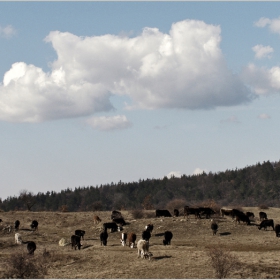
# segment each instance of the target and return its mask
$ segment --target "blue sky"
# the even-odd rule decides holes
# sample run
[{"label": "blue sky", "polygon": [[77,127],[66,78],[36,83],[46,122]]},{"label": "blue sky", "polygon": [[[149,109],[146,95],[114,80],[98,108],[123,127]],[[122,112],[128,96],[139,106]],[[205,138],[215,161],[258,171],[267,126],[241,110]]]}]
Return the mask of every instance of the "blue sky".
[{"label": "blue sky", "polygon": [[1,137],[0,178],[2,199],[19,194],[24,189],[34,192],[59,191],[68,188],[103,184],[120,181],[127,182],[143,179],[185,174],[190,175],[201,172],[215,172],[243,167],[268,160],[278,162],[280,149],[278,144],[280,117],[280,23],[280,2],[0,2],[0,121]]}]

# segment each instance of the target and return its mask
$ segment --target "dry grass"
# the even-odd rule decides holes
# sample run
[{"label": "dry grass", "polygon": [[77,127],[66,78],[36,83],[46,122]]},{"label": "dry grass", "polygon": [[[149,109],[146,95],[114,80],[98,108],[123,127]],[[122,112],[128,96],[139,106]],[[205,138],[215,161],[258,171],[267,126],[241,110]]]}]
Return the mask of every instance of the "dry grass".
[{"label": "dry grass", "polygon": [[[122,211],[123,217],[129,224],[124,227],[126,232],[134,231],[139,239],[146,224],[153,223],[154,229],[150,242],[150,250],[153,254],[152,260],[138,259],[136,249],[121,246],[119,232],[109,233],[108,243],[106,247],[100,247],[99,235],[103,222],[110,221],[110,212],[18,212],[1,212],[2,224],[13,224],[17,218],[21,222],[19,232],[22,236],[24,241],[31,240],[37,243],[37,249],[34,257],[43,256],[45,251],[49,252],[45,258],[47,265],[47,273],[45,278],[54,278],[58,279],[67,278],[79,278],[83,279],[98,278],[156,279],[215,278],[215,269],[210,265],[208,251],[217,248],[228,250],[237,257],[242,265],[237,269],[232,270],[227,277],[234,278],[279,278],[280,272],[279,262],[280,250],[280,239],[276,237],[274,231],[270,228],[266,231],[260,230],[254,225],[236,224],[229,218],[214,217],[219,226],[217,235],[213,237],[210,225],[210,220],[206,219],[196,220],[192,215],[188,220],[180,216],[176,218],[155,218],[155,210],[145,210],[143,218],[135,219],[130,211]],[[0,231],[0,278],[5,277],[10,257],[15,254],[27,255],[26,245],[18,245],[14,243],[14,233],[6,234]],[[84,243],[81,250],[72,250],[70,246],[59,247],[58,243],[61,238],[65,238],[68,242],[75,229],[82,229],[86,231]],[[274,219],[275,224],[280,222],[280,209],[270,208],[266,210],[268,218]],[[173,233],[173,238],[170,246],[162,246],[162,233],[170,229]],[[34,218],[39,222],[38,232],[31,232],[29,225]],[[243,207],[243,211],[251,211],[258,217],[259,208]],[[102,220],[101,224],[93,224],[93,214],[98,215]],[[260,221],[256,219],[254,224],[258,225]]]}]

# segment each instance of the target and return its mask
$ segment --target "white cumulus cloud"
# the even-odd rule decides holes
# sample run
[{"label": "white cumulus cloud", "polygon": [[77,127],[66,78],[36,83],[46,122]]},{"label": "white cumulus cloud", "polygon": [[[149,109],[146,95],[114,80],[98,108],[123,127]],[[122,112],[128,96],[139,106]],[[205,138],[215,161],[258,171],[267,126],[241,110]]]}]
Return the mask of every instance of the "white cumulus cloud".
[{"label": "white cumulus cloud", "polygon": [[269,46],[257,45],[252,48],[252,49],[255,53],[255,56],[257,59],[266,58],[264,57],[271,58],[271,54],[274,52],[273,48]]},{"label": "white cumulus cloud", "polygon": [[165,108],[202,109],[214,108],[218,106],[231,106],[251,101],[252,97],[251,93],[239,78],[229,71],[220,48],[221,34],[221,27],[194,20],[185,20],[173,24],[168,34],[162,33],[156,28],[144,28],[141,34],[132,38],[107,34],[102,36],[82,37],[66,32],[52,31],[44,40],[50,43],[57,54],[57,59],[51,63],[50,72],[44,72],[41,68],[21,62],[15,63],[6,73],[0,86],[0,120],[19,122],[38,122],[48,120],[81,116],[88,116],[98,112],[105,112],[113,109],[110,100],[110,95],[127,95],[132,102],[126,107],[152,109]]},{"label": "white cumulus cloud", "polygon": [[255,21],[255,26],[263,28],[264,27],[268,26],[269,30],[273,33],[275,33],[280,34],[280,17],[278,18],[272,19],[261,17],[256,23]]},{"label": "white cumulus cloud", "polygon": [[172,171],[167,174],[167,178],[170,178],[174,176],[175,177],[181,177],[181,172],[179,171]]},{"label": "white cumulus cloud", "polygon": [[9,38],[16,34],[16,31],[14,27],[10,25],[9,25],[2,27],[1,25],[0,28],[0,36]]},{"label": "white cumulus cloud", "polygon": [[120,129],[124,129],[128,128],[132,126],[131,122],[123,115],[115,115],[117,116],[107,117],[104,116],[100,117],[92,117],[90,118],[86,121],[88,125],[90,125],[92,128],[100,130],[105,131]]},{"label": "white cumulus cloud", "polygon": [[253,90],[254,90],[256,94],[261,95],[266,95],[274,93],[280,93],[280,67],[276,66],[268,69],[269,68],[262,67],[258,67],[253,64],[249,64],[248,66],[244,68],[242,75],[245,82],[250,85]]},{"label": "white cumulus cloud", "polygon": [[208,171],[205,169],[197,168],[193,171],[193,175],[198,175],[203,173],[203,172],[207,173]]}]

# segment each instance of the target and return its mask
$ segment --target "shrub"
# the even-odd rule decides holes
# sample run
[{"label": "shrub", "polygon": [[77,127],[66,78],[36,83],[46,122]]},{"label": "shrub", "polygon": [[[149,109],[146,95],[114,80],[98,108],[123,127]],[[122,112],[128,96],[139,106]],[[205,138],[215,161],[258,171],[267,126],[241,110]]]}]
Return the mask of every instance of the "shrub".
[{"label": "shrub", "polygon": [[172,214],[174,209],[178,209],[178,210],[182,208],[184,208],[185,204],[186,206],[186,201],[183,199],[174,199],[170,201],[166,204],[166,208],[171,211]]},{"label": "shrub", "polygon": [[17,254],[12,254],[8,260],[8,264],[6,268],[5,277],[6,278],[32,279],[44,278],[44,277],[47,273],[47,267],[46,262],[42,259],[45,257],[39,256],[34,256],[26,254],[21,254],[15,253]]},{"label": "shrub", "polygon": [[240,267],[240,263],[237,257],[231,254],[231,253],[228,249],[218,248],[214,247],[216,248],[211,248],[207,253],[210,258],[210,262],[212,266],[214,269],[216,278],[221,279],[225,278],[229,275],[231,271]]},{"label": "shrub", "polygon": [[139,209],[134,209],[136,210],[132,210],[131,213],[133,218],[135,219],[139,219],[143,218],[144,215],[143,210]]},{"label": "shrub", "polygon": [[259,209],[264,209],[262,210],[267,209],[268,209],[270,208],[266,205],[263,204],[259,206]]}]

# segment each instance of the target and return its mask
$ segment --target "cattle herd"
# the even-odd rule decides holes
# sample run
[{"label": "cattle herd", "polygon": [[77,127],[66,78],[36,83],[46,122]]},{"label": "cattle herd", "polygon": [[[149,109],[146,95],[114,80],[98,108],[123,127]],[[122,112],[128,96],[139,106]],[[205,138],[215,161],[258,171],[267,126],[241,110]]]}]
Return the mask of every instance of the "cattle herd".
[{"label": "cattle herd", "polygon": [[[274,220],[268,218],[266,213],[262,211],[258,213],[258,216],[260,223],[256,224],[252,222],[256,218],[253,212],[244,212],[237,209],[221,208],[218,212],[209,207],[193,207],[185,206],[182,213],[184,217],[188,219],[190,215],[194,215],[195,220],[205,218],[211,221],[209,229],[210,233],[212,231],[213,236],[217,234],[219,227],[218,222],[218,218],[229,217],[238,224],[243,223],[246,225],[256,225],[260,231],[262,229],[266,230],[270,227],[275,231],[276,237],[280,237],[280,224],[274,225]],[[132,232],[126,232],[123,227],[128,224],[120,212],[115,210],[111,212],[111,222],[106,222],[102,224],[101,230],[99,235],[100,241],[100,246],[107,246],[107,241],[109,236],[108,232],[120,232],[120,240],[121,246],[128,246],[131,248],[137,248],[137,256],[146,259],[150,259],[154,255],[149,251],[150,241],[154,227],[152,223],[147,224],[140,233]],[[3,227],[3,231],[10,232],[13,230],[15,231],[15,244],[27,244],[27,253],[33,255],[36,249],[36,243],[33,241],[24,241],[20,233],[18,233],[20,221],[16,219],[14,226],[8,225],[10,226]],[[86,231],[78,228],[70,238],[70,242],[71,248],[80,250],[82,248]],[[163,210],[157,209],[155,212],[155,217],[159,218],[164,217],[177,217],[181,215],[178,209],[174,209],[173,215],[171,215],[170,211],[165,209]],[[173,233],[169,230],[162,232],[164,238],[161,245],[171,245],[171,241],[173,237]],[[39,222],[34,219],[30,225],[32,232],[38,231]],[[94,224],[98,224],[103,221],[96,215],[94,215],[93,220]],[[60,239],[59,245],[63,246],[66,244],[64,239]],[[136,243],[137,238],[137,234],[140,237]],[[0,219],[0,223],[3,223],[2,219]]]}]

